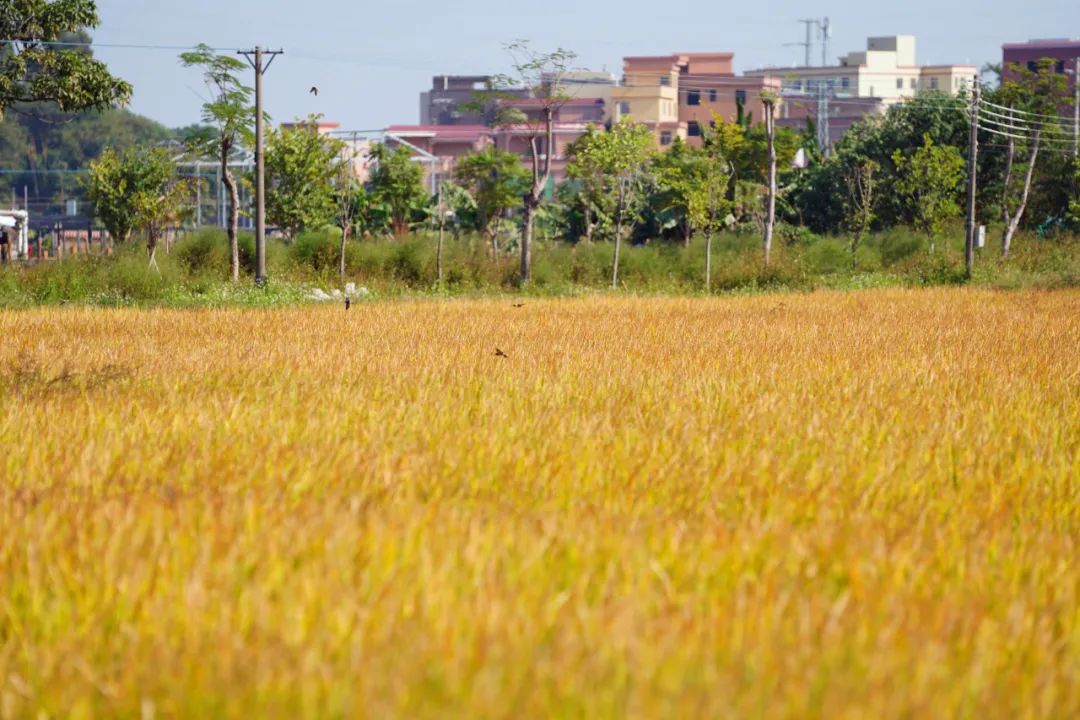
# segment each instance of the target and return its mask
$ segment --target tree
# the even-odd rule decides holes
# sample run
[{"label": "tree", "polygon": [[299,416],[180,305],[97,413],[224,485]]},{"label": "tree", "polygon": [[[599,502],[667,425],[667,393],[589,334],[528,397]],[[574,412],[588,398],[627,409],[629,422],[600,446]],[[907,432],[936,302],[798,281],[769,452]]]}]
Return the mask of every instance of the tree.
[{"label": "tree", "polygon": [[695,231],[701,229],[696,223],[696,217],[692,210],[697,195],[707,189],[703,176],[703,161],[707,157],[702,149],[689,146],[677,137],[668,150],[654,157],[653,172],[657,182],[658,195],[655,201],[661,216],[661,227],[679,227],[684,244],[687,248]]},{"label": "tree", "polygon": [[652,156],[654,143],[652,134],[646,127],[624,119],[605,132],[594,131],[585,133],[574,145],[567,173],[573,176],[585,177],[598,183],[599,201],[613,219],[613,237],[615,245],[612,275],[612,288],[617,287],[621,238],[625,222],[637,215],[642,197],[642,182]]},{"label": "tree", "polygon": [[54,45],[66,35],[98,26],[99,20],[95,2],[91,0],[6,0],[0,13],[0,35],[5,41],[0,54],[0,119],[15,103],[53,102],[64,112],[115,107],[128,103],[132,92],[132,85],[111,75],[105,65],[80,48]]},{"label": "tree", "polygon": [[531,183],[523,198],[523,217],[520,250],[520,275],[522,282],[528,282],[531,276],[533,227],[535,217],[550,178],[551,161],[554,153],[554,125],[557,112],[568,98],[562,88],[562,78],[576,57],[576,53],[560,48],[548,53],[534,51],[526,42],[518,41],[504,46],[512,60],[513,74],[496,76],[492,84],[497,89],[523,87],[529,89],[538,105],[538,112],[531,118],[512,106],[503,106],[496,115],[496,123],[503,126],[515,126],[525,130],[529,146],[531,166]]},{"label": "tree", "polygon": [[912,221],[915,228],[926,235],[930,251],[934,253],[936,236],[940,234],[946,221],[959,215],[960,207],[957,201],[957,191],[963,179],[966,162],[956,147],[936,145],[927,133],[921,147],[908,158],[898,149],[894,151],[893,159],[898,175],[893,188],[910,203],[912,210]]},{"label": "tree", "polygon": [[[999,92],[993,96],[1006,108],[990,116],[988,124],[1006,133],[1007,152],[1002,187],[1001,208],[1004,225],[1002,237],[1002,257],[1008,257],[1013,238],[1023,218],[1029,200],[1033,177],[1044,135],[1060,133],[1060,129],[1051,118],[1057,116],[1058,108],[1066,102],[1066,82],[1064,76],[1055,72],[1055,60],[1047,58],[1039,61],[1034,71],[1018,65],[1011,66],[1012,77],[1003,83]],[[1028,153],[1019,189],[1014,187],[1015,156],[1018,140],[1027,145]]]},{"label": "tree", "polygon": [[732,164],[722,156],[718,146],[693,148],[677,141],[668,151],[658,156],[653,165],[658,185],[662,212],[670,213],[682,227],[684,243],[687,247],[694,232],[704,230],[706,239],[705,285],[707,292],[711,287],[711,248],[713,234],[721,225],[733,205],[728,198],[729,185],[733,172]]},{"label": "tree", "polygon": [[566,167],[567,177],[576,183],[576,193],[571,197],[580,212],[584,232],[583,239],[590,243],[596,228],[603,219],[602,212],[602,199],[604,190],[606,168],[602,166],[596,154],[586,151],[597,142],[596,136],[604,131],[593,124],[589,124],[583,134],[567,146],[566,154],[570,159]]},{"label": "tree", "polygon": [[265,163],[268,182],[266,202],[267,216],[271,223],[279,227],[290,242],[303,229],[321,227],[333,222],[336,205],[333,181],[336,176],[343,145],[340,141],[322,135],[317,131],[318,116],[310,116],[307,120],[283,127],[269,134]]},{"label": "tree", "polygon": [[115,242],[125,243],[137,227],[146,230],[149,263],[156,268],[155,250],[162,232],[169,224],[177,222],[182,207],[189,194],[187,184],[177,180],[175,164],[163,148],[133,148],[121,154],[111,149],[106,150],[100,159],[91,163],[86,181],[87,196],[95,205],[95,214],[102,222]]},{"label": "tree", "polygon": [[777,155],[775,141],[775,110],[776,96],[770,92],[763,92],[761,98],[764,106],[767,149],[767,207],[763,242],[764,260],[765,269],[769,268],[770,262],[776,210],[777,178]]},{"label": "tree", "polygon": [[334,190],[337,226],[341,229],[341,235],[339,253],[339,277],[343,282],[345,275],[345,262],[347,242],[352,230],[355,219],[360,209],[360,203],[358,195],[362,190],[353,170],[351,162],[343,162],[339,164],[334,186]]},{"label": "tree", "polygon": [[468,191],[474,200],[479,217],[480,229],[487,238],[494,256],[498,254],[497,238],[499,221],[506,211],[520,203],[527,183],[527,172],[515,154],[490,146],[482,151],[470,154],[458,160],[454,175],[458,183]]},{"label": "tree", "polygon": [[212,98],[203,105],[202,119],[210,126],[201,128],[188,138],[189,145],[199,158],[205,155],[217,158],[220,164],[221,178],[229,198],[229,213],[227,227],[231,261],[231,277],[234,282],[239,281],[240,265],[238,235],[240,204],[238,183],[229,166],[229,161],[235,149],[243,145],[250,145],[254,137],[255,110],[251,103],[252,89],[240,82],[236,73],[246,68],[245,64],[234,57],[216,54],[204,43],[192,51],[179,56],[184,67],[201,67],[206,86]]},{"label": "tree", "polygon": [[436,204],[433,213],[433,219],[438,229],[437,251],[436,256],[437,281],[441,285],[444,276],[443,267],[444,243],[446,226],[449,221],[454,221],[456,228],[463,211],[475,211],[477,206],[476,202],[467,190],[451,181],[447,180],[442,182],[439,187]]},{"label": "tree", "polygon": [[423,168],[413,160],[410,149],[402,145],[392,148],[383,143],[372,145],[369,156],[376,164],[370,178],[372,191],[378,199],[388,207],[394,234],[399,237],[409,233],[409,221],[419,207],[428,197],[423,185]]},{"label": "tree", "polygon": [[874,210],[876,185],[875,176],[880,167],[876,161],[862,158],[853,160],[848,166],[846,176],[847,193],[845,207],[846,224],[851,235],[850,249],[853,263],[855,262],[855,254],[863,238],[868,231],[875,218]]},{"label": "tree", "polygon": [[652,133],[643,125],[624,120],[614,125],[611,130],[604,134],[605,141],[602,146],[609,168],[609,175],[614,183],[614,202],[615,242],[612,277],[612,287],[617,289],[618,279],[619,254],[624,221],[637,215],[640,209],[642,183],[654,146]]}]

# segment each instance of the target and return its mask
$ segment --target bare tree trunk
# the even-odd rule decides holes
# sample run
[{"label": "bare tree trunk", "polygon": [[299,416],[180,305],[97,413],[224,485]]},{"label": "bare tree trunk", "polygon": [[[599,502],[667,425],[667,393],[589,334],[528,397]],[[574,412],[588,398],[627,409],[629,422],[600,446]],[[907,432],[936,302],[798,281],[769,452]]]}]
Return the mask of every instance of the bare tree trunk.
[{"label": "bare tree trunk", "polygon": [[347,222],[343,223],[339,255],[339,272],[340,280],[344,283],[346,267],[346,247],[349,234],[349,225],[351,224]]},{"label": "bare tree trunk", "polygon": [[592,212],[590,208],[586,207],[584,211],[585,227],[585,232],[584,239],[586,243],[591,243],[595,225],[592,218]]},{"label": "bare tree trunk", "polygon": [[[1007,258],[1011,248],[1011,243],[1024,214],[1029,196],[1033,175],[1039,149],[1041,128],[1037,128],[1034,134],[1026,172],[1020,200],[1015,213],[1011,216],[1006,202],[1002,204],[1006,223],[1002,238],[1002,257]],[[1010,138],[1009,164],[1011,171],[1012,151],[1012,141]],[[1005,192],[1007,196],[1008,188],[1007,183]]]},{"label": "bare tree trunk", "polygon": [[612,281],[612,290],[617,289],[618,285],[618,276],[623,215],[624,193],[621,182],[619,186],[618,201],[616,209],[616,218],[614,244],[614,251]]},{"label": "bare tree trunk", "polygon": [[240,277],[240,266],[238,240],[238,219],[240,202],[238,187],[234,177],[228,166],[228,155],[229,149],[226,145],[223,149],[221,160],[222,170],[222,181],[229,195],[229,211],[227,225],[227,231],[230,248],[230,269],[232,282],[238,282]]},{"label": "bare tree trunk", "polygon": [[152,228],[147,231],[147,246],[149,262],[149,266],[160,274],[160,269],[156,261],[157,237],[157,230]]},{"label": "bare tree trunk", "polygon": [[539,207],[544,190],[549,180],[554,138],[553,125],[553,108],[549,105],[543,108],[546,143],[542,171],[536,137],[530,138],[533,179],[530,191],[524,198],[523,219],[520,265],[520,275],[522,283],[527,283],[531,278],[533,227],[536,209]]},{"label": "bare tree trunk", "polygon": [[683,235],[684,247],[688,248],[691,243],[693,231],[693,227],[688,217],[683,223]]},{"label": "bare tree trunk", "polygon": [[443,279],[443,254],[444,246],[445,224],[445,213],[440,212],[440,216],[439,231],[437,249],[437,281],[441,286]]},{"label": "bare tree trunk", "polygon": [[705,284],[706,294],[711,293],[711,255],[712,233],[706,233],[705,266]]},{"label": "bare tree trunk", "polygon": [[764,231],[764,263],[767,270],[770,265],[771,253],[775,222],[777,189],[776,185],[777,159],[774,141],[775,130],[774,105],[771,100],[765,102],[766,118],[766,130],[768,149],[768,186],[767,209]]}]

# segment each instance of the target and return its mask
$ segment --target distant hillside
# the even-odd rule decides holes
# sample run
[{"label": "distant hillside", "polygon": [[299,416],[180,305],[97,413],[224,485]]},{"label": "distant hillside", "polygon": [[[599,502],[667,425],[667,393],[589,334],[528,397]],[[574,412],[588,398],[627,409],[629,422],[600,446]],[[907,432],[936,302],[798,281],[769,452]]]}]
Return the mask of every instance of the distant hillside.
[{"label": "distant hillside", "polygon": [[82,197],[80,178],[90,162],[98,157],[106,147],[121,149],[134,145],[158,142],[173,137],[175,133],[157,122],[125,110],[64,114],[51,105],[37,104],[12,108],[0,122],[0,205],[9,205],[12,187],[21,206],[25,187],[34,214],[50,214],[61,211],[62,198]]}]

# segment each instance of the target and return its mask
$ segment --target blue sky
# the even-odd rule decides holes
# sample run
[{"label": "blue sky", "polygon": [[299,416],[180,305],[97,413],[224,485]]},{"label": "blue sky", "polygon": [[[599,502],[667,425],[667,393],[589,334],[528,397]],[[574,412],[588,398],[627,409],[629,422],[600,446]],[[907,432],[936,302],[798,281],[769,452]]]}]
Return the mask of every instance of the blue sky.
[{"label": "blue sky", "polygon": [[[798,18],[830,16],[833,28],[830,57],[861,48],[869,35],[916,34],[919,63],[999,62],[1001,43],[1040,37],[1080,37],[1080,2],[1073,0],[985,0],[961,3],[950,0],[912,0],[884,3],[850,0],[774,0],[768,3],[685,2],[658,5],[654,3],[566,0],[521,3],[510,0],[322,0],[313,4],[291,0],[98,0],[102,23],[94,35],[101,44],[191,45],[201,42],[226,49],[261,44],[283,48],[287,54],[276,61],[266,78],[267,108],[277,122],[317,111],[346,129],[362,130],[418,121],[418,96],[434,75],[507,71],[507,59],[501,43],[517,38],[529,39],[538,48],[566,47],[578,53],[580,66],[619,72],[622,56],[690,51],[734,51],[737,71],[769,65],[795,64],[802,56],[802,48],[783,46],[803,38]],[[136,87],[132,109],[174,127],[197,121],[204,89],[196,72],[179,67],[175,51],[99,48],[96,53]],[[317,99],[307,92],[313,84],[321,89]]]}]

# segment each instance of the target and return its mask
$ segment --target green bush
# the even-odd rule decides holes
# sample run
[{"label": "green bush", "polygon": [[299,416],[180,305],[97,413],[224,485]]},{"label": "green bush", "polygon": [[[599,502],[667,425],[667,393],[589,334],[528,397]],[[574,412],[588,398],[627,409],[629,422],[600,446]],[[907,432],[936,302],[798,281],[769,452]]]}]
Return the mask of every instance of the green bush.
[{"label": "green bush", "polygon": [[811,272],[818,274],[832,274],[850,272],[853,266],[853,261],[849,246],[842,240],[830,238],[823,238],[811,245],[806,251],[803,257]]},{"label": "green bush", "polygon": [[897,229],[880,235],[877,244],[882,264],[886,267],[893,265],[927,249],[926,240],[919,235],[904,229]]},{"label": "green bush", "polygon": [[224,276],[229,272],[230,258],[227,235],[219,230],[202,230],[190,237],[177,242],[172,251],[178,262],[187,273],[194,275],[209,272]]}]

